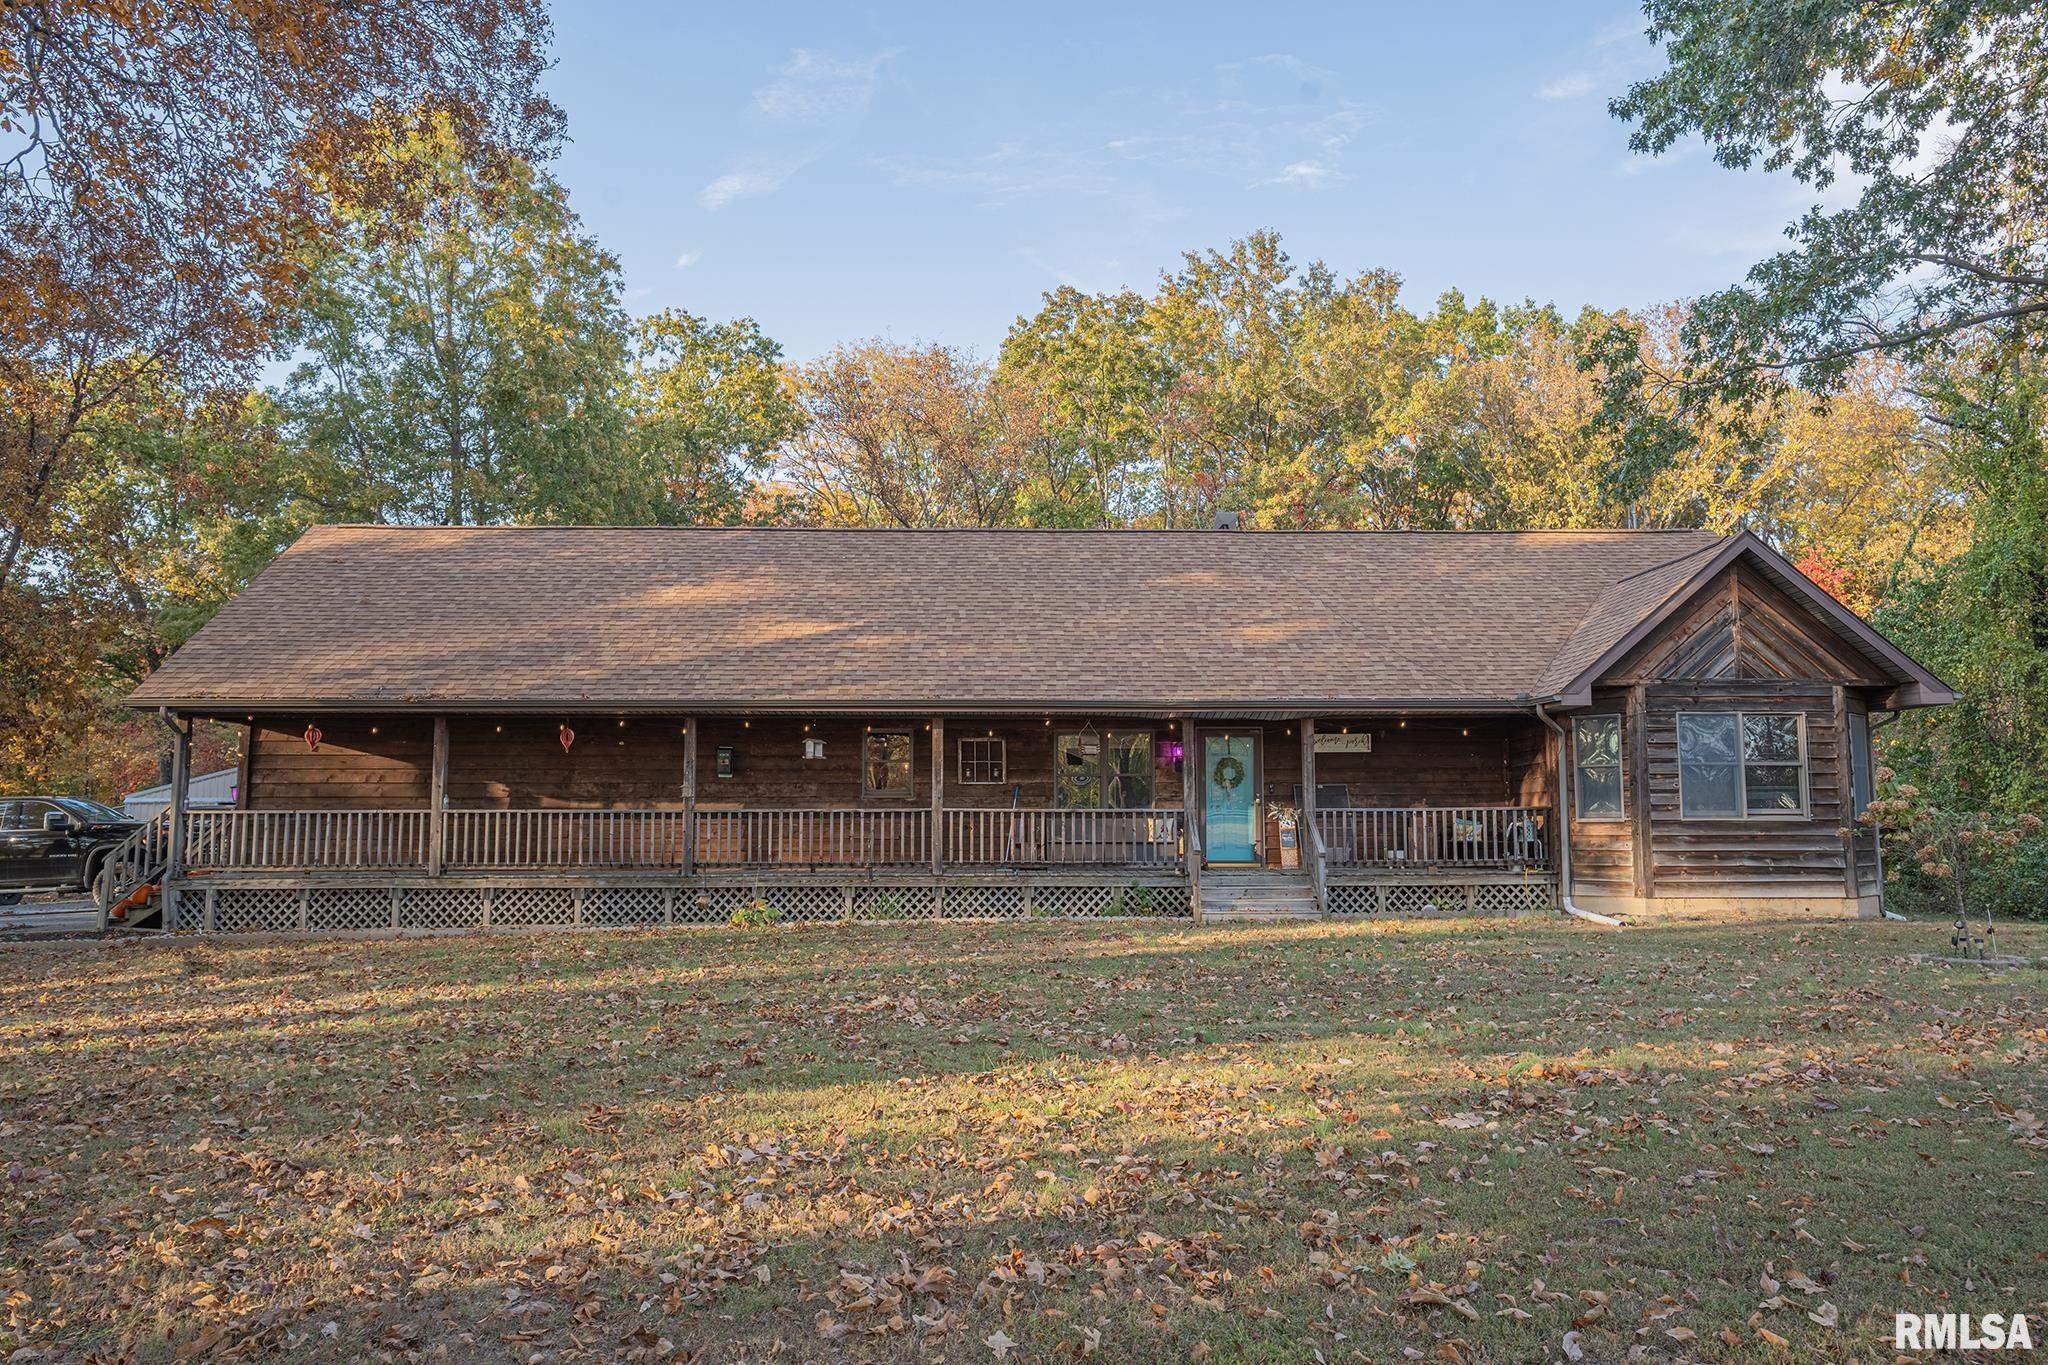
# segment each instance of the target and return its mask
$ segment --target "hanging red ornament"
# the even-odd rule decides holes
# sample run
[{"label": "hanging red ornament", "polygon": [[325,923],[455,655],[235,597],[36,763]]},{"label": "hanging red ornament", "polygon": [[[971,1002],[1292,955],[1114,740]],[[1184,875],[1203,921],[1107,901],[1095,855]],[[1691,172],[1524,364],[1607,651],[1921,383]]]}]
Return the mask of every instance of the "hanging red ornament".
[{"label": "hanging red ornament", "polygon": [[303,737],[309,749],[317,751],[323,736],[322,732],[315,724],[309,723],[304,732]]},{"label": "hanging red ornament", "polygon": [[559,727],[559,738],[561,745],[565,752],[570,749],[576,737],[575,731],[563,722]]}]

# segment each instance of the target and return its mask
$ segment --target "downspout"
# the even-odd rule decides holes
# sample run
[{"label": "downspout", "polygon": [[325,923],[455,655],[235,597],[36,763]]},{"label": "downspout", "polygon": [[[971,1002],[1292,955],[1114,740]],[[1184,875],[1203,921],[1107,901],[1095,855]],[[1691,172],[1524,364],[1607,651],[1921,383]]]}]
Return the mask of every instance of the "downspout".
[{"label": "downspout", "polygon": [[[1881,823],[1873,822],[1873,833],[1877,863],[1877,874],[1880,914],[1883,919],[1908,923],[1909,917],[1891,911],[1886,903],[1882,834]],[[1870,746],[1869,761],[1875,766],[1875,731],[1887,727],[1898,720],[1903,712],[1889,710],[1881,723],[1872,721],[1866,712],[1866,726],[1873,736]],[[1853,857],[1853,838],[1850,845]]]},{"label": "downspout", "polygon": [[1541,702],[1533,704],[1535,714],[1557,739],[1557,758],[1554,771],[1558,795],[1559,824],[1558,835],[1560,905],[1568,915],[1610,927],[1626,927],[1621,919],[1584,909],[1576,905],[1572,897],[1570,838],[1570,809],[1564,777],[1567,751],[1567,737],[1564,730],[1545,710]]}]

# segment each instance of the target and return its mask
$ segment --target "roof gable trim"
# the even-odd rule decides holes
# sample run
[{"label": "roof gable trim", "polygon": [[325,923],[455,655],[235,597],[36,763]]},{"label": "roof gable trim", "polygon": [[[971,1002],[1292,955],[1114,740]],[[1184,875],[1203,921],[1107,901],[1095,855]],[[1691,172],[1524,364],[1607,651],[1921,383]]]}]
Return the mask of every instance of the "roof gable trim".
[{"label": "roof gable trim", "polygon": [[1810,610],[1865,648],[1900,684],[1891,697],[1900,708],[1946,704],[1957,700],[1958,694],[1854,613],[1809,580],[1796,567],[1751,532],[1744,529],[1691,572],[1650,612],[1559,692],[1559,701],[1566,705],[1590,704],[1592,687],[1636,647],[1673,616],[1723,570],[1743,557],[1754,559],[1762,569],[1789,588]]}]

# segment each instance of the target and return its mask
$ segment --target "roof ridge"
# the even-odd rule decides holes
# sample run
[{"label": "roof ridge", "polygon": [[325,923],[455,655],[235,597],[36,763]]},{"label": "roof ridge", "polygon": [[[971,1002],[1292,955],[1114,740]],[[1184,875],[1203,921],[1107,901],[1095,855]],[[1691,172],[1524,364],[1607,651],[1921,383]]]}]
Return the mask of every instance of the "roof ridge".
[{"label": "roof ridge", "polygon": [[1687,559],[1712,551],[1718,552],[1732,537],[1718,534],[1714,540],[1672,558],[1620,577],[1602,594],[1643,575],[1681,563]]},{"label": "roof ridge", "polygon": [[[1069,536],[1122,535],[1194,535],[1217,534],[1208,527],[850,527],[779,525],[712,526],[630,523],[449,525],[430,523],[314,522],[306,530],[342,530],[492,532],[564,532],[639,531],[673,533],[752,533],[862,535],[939,534]],[[1530,536],[1631,538],[1712,534],[1697,528],[1667,527],[1630,528],[1570,527],[1480,528],[1244,528],[1223,534],[1266,536],[1483,537]]]}]

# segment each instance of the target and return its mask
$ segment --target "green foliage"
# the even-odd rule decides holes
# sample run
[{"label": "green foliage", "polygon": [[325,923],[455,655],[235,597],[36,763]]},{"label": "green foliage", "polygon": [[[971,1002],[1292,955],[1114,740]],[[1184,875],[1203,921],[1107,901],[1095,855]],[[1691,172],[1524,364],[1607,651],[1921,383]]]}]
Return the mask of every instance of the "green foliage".
[{"label": "green foliage", "polygon": [[1826,392],[1840,386],[1855,355],[1877,350],[1918,361],[1945,361],[1985,323],[2048,317],[2048,235],[2042,234],[2041,190],[2048,167],[2048,9],[2036,0],[1918,0],[1881,6],[1838,0],[1729,5],[1718,0],[1646,0],[1650,37],[1665,45],[1669,67],[1611,104],[1613,113],[1638,124],[1631,143],[1638,152],[1662,153],[1690,134],[1702,137],[1723,166],[1786,169],[1819,193],[1845,178],[1858,190],[1846,208],[1815,207],[1787,229],[1793,245],[1754,268],[1746,285],[1702,299],[1688,329],[1688,385],[1694,393],[1750,398],[1774,388],[1784,367],[1796,367],[1805,386]]},{"label": "green foliage", "polygon": [[757,897],[737,907],[730,913],[729,922],[732,927],[743,929],[767,929],[779,927],[782,922],[782,913],[780,909],[764,899]]},{"label": "green foliage", "polygon": [[650,494],[650,505],[637,509],[648,521],[694,524],[735,524],[776,508],[762,503],[758,493],[779,448],[799,434],[806,421],[792,382],[782,366],[780,347],[764,335],[750,318],[717,324],[678,310],[668,310],[635,323],[637,349],[629,395],[633,450],[641,485]]},{"label": "green foliage", "polygon": [[[1927,374],[1929,389],[1938,405],[1944,455],[1974,512],[1969,544],[1952,560],[1914,563],[1892,597],[1877,611],[1877,624],[1963,695],[1955,705],[1906,716],[1885,732],[1885,757],[1928,809],[1959,819],[1982,811],[2007,824],[2048,812],[2048,439],[2048,362],[2036,357],[2021,366],[1963,364]],[[2036,822],[2019,843],[1976,878],[1976,892],[2001,913],[2048,918],[2048,846]],[[1901,864],[1906,896],[1943,896],[1920,866],[1924,859]]]},{"label": "green foliage", "polygon": [[900,896],[892,893],[885,893],[871,897],[856,897],[853,910],[853,919],[860,921],[884,922],[903,920],[909,918],[906,904]]},{"label": "green foliage", "polygon": [[289,340],[307,354],[280,396],[281,412],[332,512],[372,520],[461,522],[609,520],[633,490],[623,390],[629,344],[615,260],[583,234],[560,186],[525,162],[487,168],[469,163],[448,124],[433,118],[386,141],[356,169],[364,182],[396,184],[409,209],[395,228],[377,203],[355,199],[352,181],[333,187],[337,232],[308,246],[298,328]]}]

